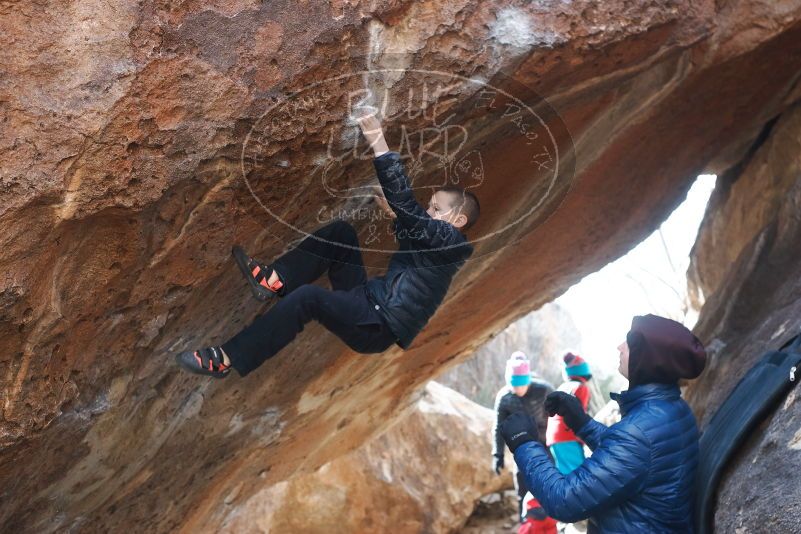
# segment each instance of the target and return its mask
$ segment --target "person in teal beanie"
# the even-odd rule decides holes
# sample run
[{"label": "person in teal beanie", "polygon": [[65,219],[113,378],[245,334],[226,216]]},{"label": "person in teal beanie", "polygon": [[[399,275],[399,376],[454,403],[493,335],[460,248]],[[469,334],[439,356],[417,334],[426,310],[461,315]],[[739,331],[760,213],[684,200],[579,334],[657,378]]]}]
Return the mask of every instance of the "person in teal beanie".
[{"label": "person in teal beanie", "polygon": [[[537,422],[541,435],[544,435],[548,415],[544,407],[545,397],[554,391],[553,386],[549,383],[537,377],[532,376],[530,362],[524,353],[520,351],[515,351],[506,362],[505,369],[506,385],[497,393],[495,403],[496,423],[493,428],[493,469],[499,476],[504,466],[504,455],[505,447],[500,431],[501,424],[511,413],[522,412],[527,414]],[[520,520],[523,521],[524,499],[527,492],[523,476],[513,464],[512,470],[515,487],[518,497],[518,511],[520,515]]]},{"label": "person in teal beanie", "polygon": [[[546,435],[546,444],[549,448],[558,470],[564,474],[570,473],[585,461],[583,443],[567,425],[561,415],[555,414],[548,419]],[[590,391],[586,383],[592,378],[589,366],[585,360],[569,351],[563,358],[565,366],[564,373],[566,380],[557,390],[575,396],[580,402],[586,412],[590,399]]]}]

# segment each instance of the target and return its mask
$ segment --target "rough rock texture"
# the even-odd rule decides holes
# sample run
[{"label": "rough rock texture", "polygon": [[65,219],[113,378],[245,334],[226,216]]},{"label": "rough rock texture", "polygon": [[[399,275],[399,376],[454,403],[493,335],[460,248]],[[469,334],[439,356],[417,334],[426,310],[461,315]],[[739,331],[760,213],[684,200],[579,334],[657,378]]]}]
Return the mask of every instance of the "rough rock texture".
[{"label": "rough rock texture", "polygon": [[[801,330],[801,106],[797,105],[783,113],[770,125],[741,162],[720,177],[692,255],[691,278],[706,298],[696,331],[709,347],[711,357],[707,370],[691,385],[686,393],[703,426],[742,376],[765,351],[778,348]],[[718,532],[801,532],[801,478],[787,475],[787,468],[801,463],[801,390],[796,386],[778,410],[761,425],[727,469],[719,489],[715,525]]]},{"label": "rough rock texture", "polygon": [[[492,333],[555,297],[569,285],[626,251],[658,225],[701,170],[723,170],[739,160],[765,124],[798,98],[801,2],[764,0],[555,1],[421,1],[400,0],[309,2],[235,0],[44,2],[0,2],[0,273],[0,378],[3,392],[0,431],[0,524],[14,532],[147,530],[151,533],[214,527],[236,506],[265,487],[319,467],[357,446],[391,421],[415,390],[446,364],[464,359]],[[365,242],[375,228],[359,212],[365,201],[342,197],[370,181],[370,162],[350,156],[355,130],[344,122],[350,96],[367,87],[390,92],[387,127],[393,146],[418,131],[416,179],[423,185],[460,180],[477,189],[485,210],[475,233],[480,250],[454,283],[448,300],[409,351],[366,358],[353,354],[317,327],[310,327],[286,352],[245,379],[210,383],[164,365],[175,351],[223,341],[264,309],[249,297],[228,255],[234,241],[269,259],[301,235],[325,219],[347,207]],[[446,132],[463,141],[456,159],[432,156],[422,148],[447,142]],[[523,82],[557,108],[566,129],[533,94],[511,81]],[[386,253],[368,254],[372,275],[386,262]],[[310,93],[289,96],[322,78],[330,81]],[[331,77],[369,67],[380,75]],[[509,105],[530,104],[526,121]],[[498,91],[482,91],[485,79]]]},{"label": "rough rock texture", "polygon": [[383,434],[370,440],[360,448],[326,464],[313,473],[293,478],[260,491],[229,513],[219,529],[209,527],[208,532],[254,533],[261,532],[296,532],[325,534],[365,532],[420,533],[446,533],[460,530],[482,496],[511,487],[512,479],[508,471],[498,477],[490,468],[490,436],[493,416],[491,412],[445,386],[432,382],[425,387],[420,399]]}]

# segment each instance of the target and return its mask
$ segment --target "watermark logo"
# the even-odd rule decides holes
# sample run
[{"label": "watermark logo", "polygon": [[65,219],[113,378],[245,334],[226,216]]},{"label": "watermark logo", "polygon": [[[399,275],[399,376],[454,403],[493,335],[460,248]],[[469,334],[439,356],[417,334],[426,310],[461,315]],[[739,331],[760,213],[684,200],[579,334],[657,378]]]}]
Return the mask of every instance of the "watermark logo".
[{"label": "watermark logo", "polygon": [[[375,115],[381,122],[390,150],[399,153],[411,189],[425,210],[432,194],[444,187],[458,187],[477,196],[484,213],[492,213],[492,221],[480,221],[466,234],[479,256],[514,243],[548,217],[568,191],[573,172],[573,145],[566,127],[552,107],[530,89],[498,74],[490,81],[437,70],[373,67],[357,69],[311,83],[271,103],[248,132],[241,153],[241,172],[248,190],[279,233],[288,230],[293,239],[324,239],[314,232],[334,220],[345,220],[357,230],[360,250],[371,258],[397,252],[399,239],[417,240],[416,250],[427,250],[420,244],[430,237],[399,226],[376,199],[378,183],[373,165],[374,154],[361,132],[357,118],[366,114]],[[333,246],[353,246],[332,241]]]}]

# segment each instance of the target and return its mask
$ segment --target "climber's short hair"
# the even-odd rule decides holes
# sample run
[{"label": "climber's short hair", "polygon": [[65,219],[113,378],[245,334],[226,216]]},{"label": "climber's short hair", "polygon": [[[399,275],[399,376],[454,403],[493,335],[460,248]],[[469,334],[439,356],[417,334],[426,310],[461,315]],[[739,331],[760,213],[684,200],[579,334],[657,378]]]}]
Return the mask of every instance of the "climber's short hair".
[{"label": "climber's short hair", "polygon": [[437,189],[437,192],[441,191],[450,194],[453,199],[452,207],[459,209],[467,218],[467,222],[463,228],[466,232],[478,219],[480,214],[480,205],[478,199],[475,194],[460,187],[456,186],[447,186]]}]

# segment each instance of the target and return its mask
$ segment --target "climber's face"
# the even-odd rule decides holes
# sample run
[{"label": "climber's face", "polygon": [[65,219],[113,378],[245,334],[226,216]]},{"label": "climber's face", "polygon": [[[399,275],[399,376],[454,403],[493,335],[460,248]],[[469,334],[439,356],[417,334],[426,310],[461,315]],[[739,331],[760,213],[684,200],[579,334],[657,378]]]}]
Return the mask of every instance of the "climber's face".
[{"label": "climber's face", "polygon": [[629,379],[629,348],[626,340],[617,347],[619,352],[619,366],[618,370],[625,378]]},{"label": "climber's face", "polygon": [[455,205],[456,194],[445,191],[438,191],[431,196],[427,211],[428,215],[437,220],[442,220],[452,225],[457,228],[462,228],[467,222],[467,217],[461,213],[460,207]]},{"label": "climber's face", "polygon": [[527,385],[523,385],[525,386],[515,386],[514,385],[513,390],[516,396],[523,397],[527,393],[529,386]]}]

